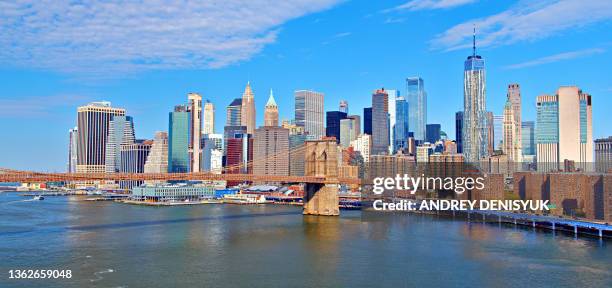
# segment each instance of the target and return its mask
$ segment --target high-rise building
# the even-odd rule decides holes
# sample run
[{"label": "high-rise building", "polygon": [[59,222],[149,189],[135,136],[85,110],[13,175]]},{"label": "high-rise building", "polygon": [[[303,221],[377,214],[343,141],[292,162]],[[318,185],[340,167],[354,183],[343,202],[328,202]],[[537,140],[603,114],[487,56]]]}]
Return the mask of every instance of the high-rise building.
[{"label": "high-rise building", "polygon": [[112,173],[119,172],[122,166],[121,159],[120,148],[122,144],[132,144],[135,140],[133,121],[132,117],[128,116],[113,116],[109,124],[106,148],[105,171],[107,173]]},{"label": "high-rise building", "polygon": [[363,133],[370,135],[372,135],[372,107],[367,107],[363,109],[364,117],[364,131]]},{"label": "high-rise building", "polygon": [[384,91],[386,91],[388,95],[388,102],[389,124],[389,155],[394,153],[394,131],[396,123],[396,100],[399,96],[399,91],[392,89],[388,89]]},{"label": "high-rise building", "polygon": [[364,162],[369,162],[370,157],[371,153],[371,135],[367,134],[360,134],[355,140],[351,141],[351,145],[355,151],[360,152],[360,153],[364,160]]},{"label": "high-rise building", "polygon": [[215,132],[215,109],[214,104],[207,100],[204,105],[203,120],[204,121],[203,126],[202,133],[205,134],[214,134]]},{"label": "high-rise building", "polygon": [[395,118],[394,137],[393,141],[394,151],[403,150],[407,148],[407,144],[409,129],[409,105],[405,98],[400,96],[401,97],[396,98],[395,113]]},{"label": "high-rise building", "polygon": [[303,127],[296,125],[294,120],[283,120],[282,123],[282,127],[290,130],[290,135],[299,134],[304,134],[304,127]]},{"label": "high-rise building", "polygon": [[254,143],[252,134],[244,133],[242,134],[235,134],[233,138],[226,139],[226,144],[225,151],[226,155],[225,164],[226,173],[234,174],[239,173],[252,173],[252,165],[249,165],[249,161],[253,160],[253,145]]},{"label": "high-rise building", "polygon": [[504,120],[504,115],[493,115],[493,124],[494,146],[494,151],[502,151],[503,140],[504,130],[503,132]]},{"label": "high-rise building", "polygon": [[463,153],[466,162],[471,163],[478,163],[480,160],[488,155],[488,135],[486,112],[486,91],[485,64],[484,60],[480,55],[476,55],[475,36],[475,29],[474,31],[474,37],[473,54],[467,58],[464,64],[464,104],[462,146]]},{"label": "high-rise building", "polygon": [[264,126],[275,126],[275,127],[279,126],[279,114],[278,107],[275,101],[272,90],[270,90],[270,93],[269,98],[265,106],[264,115]]},{"label": "high-rise building", "polygon": [[347,116],[347,119],[352,119],[353,121],[352,128],[353,126],[353,134],[356,137],[361,134],[361,117],[358,115],[351,115]]},{"label": "high-rise building", "polygon": [[261,175],[289,175],[289,130],[278,126],[265,126],[256,129],[254,139],[254,154],[253,156],[254,174]]},{"label": "high-rise building", "polygon": [[256,114],[254,94],[248,81],[244,92],[242,96],[241,113],[241,125],[247,127],[247,133],[253,134],[256,127]]},{"label": "high-rise building", "polygon": [[201,167],[201,137],[202,131],[201,127],[202,123],[202,98],[200,94],[194,93],[189,93],[188,96],[189,127],[189,160],[191,169],[190,172],[199,172]]},{"label": "high-rise building", "polygon": [[[132,143],[124,143],[120,145],[120,150],[121,166],[120,173],[144,173],[145,163],[152,147],[153,141],[149,140],[137,140]],[[142,184],[142,181],[119,181],[121,188],[128,189]]]},{"label": "high-rise building", "polygon": [[74,128],[69,130],[69,142],[68,157],[67,172],[70,173],[76,173],[77,157],[78,134],[78,127],[74,127]]},{"label": "high-rise building", "polygon": [[[508,85],[507,99],[510,101],[512,109],[514,119],[516,124],[517,130],[519,130],[521,126],[522,122],[521,109],[521,104],[522,100],[521,99],[520,87],[518,83],[513,83]],[[521,133],[518,131],[516,134],[518,135],[517,143],[522,147],[521,137]]]},{"label": "high-rise building", "polygon": [[455,115],[455,125],[456,125],[455,129],[457,149],[457,153],[462,153],[463,151],[463,144],[462,146],[463,140],[463,111],[457,111]]},{"label": "high-rise building", "polygon": [[349,113],[348,102],[345,100],[341,100],[339,104],[339,111],[342,112],[346,113],[347,114]]},{"label": "high-rise building", "polygon": [[411,131],[414,132],[414,136],[417,141],[425,141],[426,135],[427,111],[427,93],[425,92],[423,79],[419,77],[410,77],[406,79],[406,100],[408,101],[409,109],[409,126]]},{"label": "high-rise building", "polygon": [[290,129],[289,134],[289,172],[291,176],[304,176],[304,172],[305,164],[304,160],[305,158],[305,147],[306,135],[302,132],[293,133]]},{"label": "high-rise building", "polygon": [[435,143],[440,140],[441,125],[439,124],[427,124],[426,127],[426,142],[433,143]]},{"label": "high-rise building", "polygon": [[389,139],[388,96],[387,92],[383,88],[381,89],[375,90],[372,96],[372,147],[371,151],[372,155],[388,154]]},{"label": "high-rise building", "polygon": [[340,121],[347,118],[347,114],[343,112],[337,111],[327,111],[326,114],[326,136],[329,137],[335,137],[337,143],[340,143]]},{"label": "high-rise building", "polygon": [[536,106],[537,117],[536,128],[536,155],[538,171],[552,171],[562,169],[565,161],[574,161],[575,167],[590,172],[593,168],[592,116],[591,95],[585,93],[576,86],[563,86],[558,89],[556,95],[542,95],[537,97]]},{"label": "high-rise building", "polygon": [[521,130],[516,128],[516,124],[517,124],[514,118],[513,106],[509,99],[507,99],[506,104],[504,108],[503,145],[503,152],[507,157],[508,161],[515,162],[521,162],[522,150],[522,146],[519,146],[517,133]]},{"label": "high-rise building", "polygon": [[535,131],[535,126],[534,121],[523,121],[521,126],[522,142],[522,155],[531,155],[536,156]]},{"label": "high-rise building", "polygon": [[324,95],[323,93],[307,90],[297,90],[295,93],[295,124],[304,128],[304,130],[309,140],[317,140],[325,136],[325,129],[324,125],[325,121],[324,102]]},{"label": "high-rise building", "polygon": [[224,126],[242,126],[241,121],[242,99],[240,98],[236,98],[227,106],[226,111],[226,125]]},{"label": "high-rise building", "polygon": [[189,148],[189,127],[190,117],[187,107],[183,105],[175,106],[174,111],[169,113],[169,127],[168,162],[168,172],[173,173],[184,173],[190,171]]},{"label": "high-rise building", "polygon": [[435,145],[431,143],[426,143],[417,147],[416,148],[416,158],[417,162],[420,162],[425,163],[429,162],[429,156],[433,154]]},{"label": "high-rise building", "polygon": [[206,146],[206,142],[210,142],[213,144],[213,148],[219,150],[223,150],[223,135],[221,134],[202,134],[202,147]]},{"label": "high-rise building", "polygon": [[342,147],[347,148],[350,146],[351,141],[355,140],[358,134],[356,134],[355,127],[360,119],[350,118],[345,118],[347,119],[342,119],[340,122],[340,143]]},{"label": "high-rise building", "polygon": [[596,171],[600,173],[612,173],[612,136],[605,138],[597,139],[594,141],[595,147],[595,159]]},{"label": "high-rise building", "polygon": [[495,150],[494,135],[495,137],[494,122],[494,116],[492,112],[491,111],[487,111],[486,116],[487,125],[486,123],[487,131],[487,141],[488,139],[487,148],[487,154],[490,155],[494,155]]},{"label": "high-rise building", "polygon": [[221,149],[223,140],[220,134],[205,134],[206,138],[203,137],[203,147],[202,151],[203,155],[202,160],[202,171],[217,174],[221,174],[222,170],[222,166],[223,150]]},{"label": "high-rise building", "polygon": [[144,166],[144,173],[168,173],[168,134],[165,132],[156,132],[152,145]]},{"label": "high-rise building", "polygon": [[106,148],[108,134],[109,124],[114,116],[125,116],[125,109],[111,107],[111,102],[94,102],[77,108],[78,117],[77,124],[78,137],[77,152],[77,164],[76,169],[78,173],[101,173],[105,172]]}]

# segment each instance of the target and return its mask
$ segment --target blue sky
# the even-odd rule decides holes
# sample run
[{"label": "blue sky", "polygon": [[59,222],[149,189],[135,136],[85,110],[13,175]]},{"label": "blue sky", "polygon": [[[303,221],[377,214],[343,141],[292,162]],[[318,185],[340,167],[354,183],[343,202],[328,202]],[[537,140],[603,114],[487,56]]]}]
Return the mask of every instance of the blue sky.
[{"label": "blue sky", "polygon": [[134,119],[137,138],[152,138],[155,131],[167,129],[167,115],[174,105],[185,103],[187,92],[199,92],[216,105],[216,129],[220,132],[225,121],[225,106],[240,95],[249,79],[255,92],[258,124],[263,123],[263,107],[272,88],[283,120],[293,118],[293,90],[312,89],[325,93],[325,110],[336,110],[340,99],[348,99],[350,112],[361,114],[362,108],[370,105],[372,91],[377,88],[398,89],[404,94],[406,76],[422,76],[428,95],[428,123],[440,123],[450,137],[454,138],[454,113],[462,108],[463,61],[471,52],[471,29],[477,24],[478,53],[487,61],[487,108],[497,114],[502,112],[507,84],[514,82],[521,84],[524,120],[535,120],[535,96],[555,92],[559,85],[577,85],[593,96],[593,119],[594,139],[612,135],[610,108],[612,104],[612,42],[609,32],[612,28],[612,1],[488,1],[466,0],[368,1],[302,0],[278,2],[257,0],[243,1],[226,0],[176,4],[162,1],[89,3],[54,1],[17,1],[0,3],[0,97],[0,128],[3,136],[0,142],[0,167],[35,170],[64,171],[66,163],[68,131],[76,123],[76,107],[91,101],[108,100],[115,106],[124,107]]}]

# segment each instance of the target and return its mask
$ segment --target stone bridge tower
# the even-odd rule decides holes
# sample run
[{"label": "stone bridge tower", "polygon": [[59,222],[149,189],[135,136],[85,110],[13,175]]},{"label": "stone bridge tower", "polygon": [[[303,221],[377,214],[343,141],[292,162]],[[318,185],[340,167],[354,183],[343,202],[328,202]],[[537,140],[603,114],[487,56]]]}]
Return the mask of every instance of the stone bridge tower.
[{"label": "stone bridge tower", "polygon": [[304,206],[303,215],[316,215],[335,216],[339,215],[338,178],[338,155],[337,144],[335,138],[325,138],[321,140],[306,141],[305,162],[305,176],[318,176],[326,177],[327,183],[323,184],[311,183],[307,183],[305,186]]}]

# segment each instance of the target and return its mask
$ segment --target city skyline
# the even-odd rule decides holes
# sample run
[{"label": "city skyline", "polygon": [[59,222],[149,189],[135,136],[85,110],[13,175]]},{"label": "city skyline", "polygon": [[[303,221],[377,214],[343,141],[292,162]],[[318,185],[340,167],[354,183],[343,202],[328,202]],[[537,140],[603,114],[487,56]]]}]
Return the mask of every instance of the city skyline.
[{"label": "city skyline", "polygon": [[[55,171],[65,170],[68,144],[67,130],[75,126],[74,112],[77,107],[93,101],[109,100],[116,107],[124,108],[134,119],[136,139],[153,139],[155,131],[166,131],[167,114],[175,104],[183,103],[185,94],[191,91],[200,92],[203,100],[208,98],[221,112],[235,98],[240,98],[246,82],[250,80],[255,95],[264,95],[273,88],[279,108],[279,120],[293,119],[293,92],[304,88],[325,93],[325,111],[337,110],[339,100],[346,99],[353,112],[370,106],[371,91],[380,88],[399,88],[401,96],[405,96],[401,88],[406,77],[419,76],[427,82],[428,104],[428,123],[439,123],[451,139],[455,139],[454,113],[462,108],[462,62],[469,53],[471,31],[463,31],[459,25],[482,20],[505,11],[516,11],[516,3],[506,4],[477,3],[446,9],[399,10],[380,12],[403,4],[399,1],[392,4],[343,3],[278,25],[283,27],[274,43],[234,65],[204,70],[183,69],[118,73],[114,78],[104,75],[93,81],[82,72],[59,72],[53,69],[38,69],[0,57],[4,64],[0,74],[9,83],[0,92],[0,101],[3,113],[2,129],[18,137],[3,141],[0,148],[12,152],[3,159],[3,166]],[[507,85],[515,82],[521,85],[523,121],[535,121],[535,100],[537,96],[551,92],[563,85],[576,85],[593,96],[593,139],[604,138],[612,134],[609,127],[600,124],[610,120],[604,108],[610,106],[610,84],[601,72],[611,60],[606,50],[609,44],[596,40],[609,26],[608,18],[599,15],[600,26],[587,25],[582,29],[572,30],[568,27],[561,36],[552,32],[534,41],[517,40],[511,43],[491,44],[493,28],[477,24],[480,55],[487,59],[487,110],[502,115]],[[373,47],[367,42],[373,37],[364,29],[371,26],[397,40],[399,45],[409,43],[414,46],[407,50],[400,47]],[[406,28],[422,17],[443,17],[465,13],[469,14],[426,26],[405,40]],[[454,27],[458,29],[460,41],[448,47],[449,51],[431,49],[432,45]],[[373,60],[399,64],[380,73],[373,64]],[[48,149],[58,153],[47,153],[33,146],[41,136],[49,143]],[[333,20],[340,15],[356,15],[360,13],[364,16],[343,24]],[[221,131],[225,123],[223,113],[217,113],[215,131]],[[260,96],[255,99],[256,110],[262,111],[268,97]],[[365,46],[342,57],[337,57],[348,46],[360,45]],[[301,32],[317,41],[305,45],[297,40]],[[302,64],[302,71],[287,73],[289,66]],[[256,126],[262,126],[264,113],[257,113]],[[351,65],[351,72],[341,74],[338,67]],[[548,12],[550,4],[530,8]],[[49,123],[43,130],[37,125],[42,119]],[[325,53],[338,59],[318,58]],[[553,48],[551,42],[564,43]],[[572,51],[581,51],[585,53],[564,54]],[[367,16],[366,9],[376,11]],[[587,2],[584,6],[593,8],[593,4]],[[564,73],[550,73],[562,69]],[[568,43],[578,41],[578,46]],[[354,64],[354,59],[364,59]],[[313,25],[321,28],[309,29]]]}]

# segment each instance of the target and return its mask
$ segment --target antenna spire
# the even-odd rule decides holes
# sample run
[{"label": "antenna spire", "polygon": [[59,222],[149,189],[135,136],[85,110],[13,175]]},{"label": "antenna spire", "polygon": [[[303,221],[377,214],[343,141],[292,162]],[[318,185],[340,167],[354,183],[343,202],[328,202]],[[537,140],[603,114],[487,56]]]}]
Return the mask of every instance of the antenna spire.
[{"label": "antenna spire", "polygon": [[476,30],[475,25],[474,23],[473,30],[473,56],[476,56]]}]

